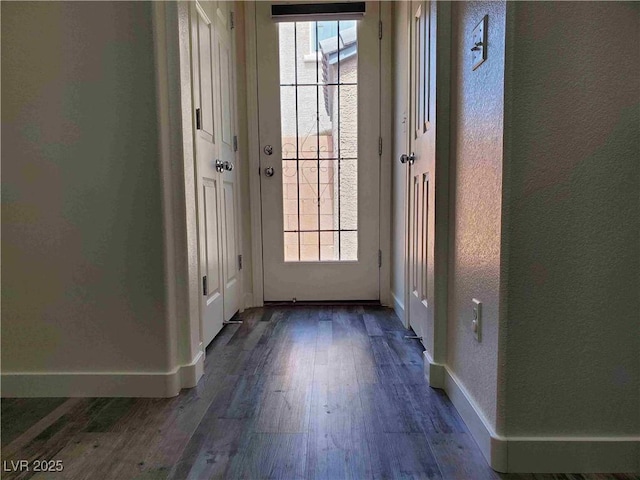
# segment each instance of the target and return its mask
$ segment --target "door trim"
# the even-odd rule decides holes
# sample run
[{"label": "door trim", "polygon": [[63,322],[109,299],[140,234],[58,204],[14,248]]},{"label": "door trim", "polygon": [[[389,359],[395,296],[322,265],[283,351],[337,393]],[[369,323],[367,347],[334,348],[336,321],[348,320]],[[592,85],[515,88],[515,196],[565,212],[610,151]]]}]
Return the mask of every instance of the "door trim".
[{"label": "door trim", "polygon": [[392,257],[391,243],[392,231],[392,172],[393,150],[393,95],[384,94],[384,92],[393,92],[393,66],[392,62],[393,40],[393,27],[392,2],[380,2],[380,16],[382,23],[382,36],[380,48],[380,66],[381,70],[380,87],[380,129],[382,140],[382,150],[380,158],[380,203],[379,210],[380,214],[379,223],[380,232],[379,247],[382,253],[382,261],[379,271],[380,303],[385,306],[393,307],[393,301],[391,293]]},{"label": "door trim", "polygon": [[261,209],[260,160],[259,148],[258,107],[257,51],[256,12],[256,2],[252,1],[245,4],[245,14],[246,24],[245,29],[246,63],[250,68],[246,68],[248,148],[250,196],[249,200],[251,221],[252,255],[252,280],[253,286],[252,299],[254,307],[262,307],[264,303],[263,258],[263,243]]},{"label": "door trim", "polygon": [[448,288],[449,244],[451,223],[449,206],[451,145],[450,147],[451,115],[450,111],[451,105],[452,9],[451,2],[431,2],[436,8],[436,57],[435,74],[436,78],[435,115],[436,122],[435,171],[431,180],[436,189],[435,196],[434,257],[434,316],[433,349],[432,356],[435,363],[446,364],[448,316]]},{"label": "door trim", "polygon": [[[404,315],[403,322],[406,329],[410,329],[411,323],[409,303],[410,299],[410,261],[409,257],[410,253],[410,208],[411,183],[410,166],[405,164],[404,169],[405,196],[404,201],[404,258],[404,284],[403,295]],[[412,54],[411,47],[411,1],[404,1],[404,16],[405,23],[404,28],[406,39],[406,43],[409,47],[406,52],[406,63],[407,67],[405,81],[407,94],[404,99],[407,125],[411,125],[411,69]],[[403,151],[408,155],[411,144],[411,130],[408,126],[405,130],[404,147]]]},{"label": "door trim", "polygon": [[[246,2],[245,7],[245,17],[246,63],[256,68],[246,68],[247,96],[247,118],[249,138],[248,152],[249,162],[249,169],[252,248],[253,305],[260,308],[264,304],[263,234],[261,212],[260,159],[258,102],[256,2]],[[388,2],[381,2],[380,7],[380,17],[383,23],[383,35],[381,40],[380,113],[380,130],[382,138],[382,153],[379,159],[380,181],[380,191],[379,248],[382,253],[382,264],[379,270],[380,304],[387,306],[393,305],[390,290],[391,282],[391,186],[392,130],[392,97],[382,93],[391,91],[393,80],[391,73],[392,29],[392,5]]]}]

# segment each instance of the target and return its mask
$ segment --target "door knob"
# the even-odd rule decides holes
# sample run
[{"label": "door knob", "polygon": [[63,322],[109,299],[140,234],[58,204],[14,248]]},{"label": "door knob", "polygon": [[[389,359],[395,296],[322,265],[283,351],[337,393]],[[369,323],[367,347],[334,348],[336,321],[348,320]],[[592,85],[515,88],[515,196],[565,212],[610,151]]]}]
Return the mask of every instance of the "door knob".
[{"label": "door knob", "polygon": [[216,159],[215,164],[215,168],[217,172],[223,172],[225,167],[224,162],[220,161],[222,160]]},{"label": "door knob", "polygon": [[233,163],[232,163],[228,161],[224,161],[223,164],[223,166],[224,170],[231,171],[233,170]]},{"label": "door knob", "polygon": [[413,165],[415,161],[415,153],[412,152],[410,155],[404,154],[401,155],[400,160],[400,161],[402,164],[409,163],[409,165]]},{"label": "door knob", "polygon": [[265,175],[265,176],[270,177],[272,177],[274,174],[274,168],[272,167],[268,167],[264,169]]}]

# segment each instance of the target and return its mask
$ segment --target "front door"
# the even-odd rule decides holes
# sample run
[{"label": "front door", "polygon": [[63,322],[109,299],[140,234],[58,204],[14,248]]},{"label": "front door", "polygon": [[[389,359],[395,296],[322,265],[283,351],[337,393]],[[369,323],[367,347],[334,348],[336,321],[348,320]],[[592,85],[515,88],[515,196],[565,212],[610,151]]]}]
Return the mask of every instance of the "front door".
[{"label": "front door", "polygon": [[435,164],[435,127],[434,120],[435,106],[432,99],[435,98],[435,87],[433,65],[435,54],[431,31],[432,21],[431,9],[436,7],[428,1],[414,1],[409,4],[412,11],[411,17],[410,38],[411,51],[410,66],[411,93],[410,98],[410,146],[413,156],[409,169],[409,277],[409,322],[414,331],[425,340],[430,330],[429,326],[433,321],[434,218],[433,209],[435,196],[432,182],[433,168]]},{"label": "front door", "polygon": [[380,48],[379,32],[380,8],[378,2],[366,2],[366,15],[358,20],[324,19],[320,21],[274,22],[271,16],[271,3],[256,1],[261,194],[263,235],[264,301],[319,300],[379,300],[380,134]]}]

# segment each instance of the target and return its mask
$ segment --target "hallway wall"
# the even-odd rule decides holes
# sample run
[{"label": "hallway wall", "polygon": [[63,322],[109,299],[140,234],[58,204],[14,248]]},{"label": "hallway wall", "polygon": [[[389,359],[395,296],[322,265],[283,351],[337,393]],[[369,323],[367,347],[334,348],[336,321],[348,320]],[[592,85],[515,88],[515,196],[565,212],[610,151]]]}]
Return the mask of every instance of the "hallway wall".
[{"label": "hallway wall", "polygon": [[[163,226],[159,164],[155,78],[150,2],[2,2],[2,267],[2,373],[93,372],[165,372],[175,366],[170,358],[164,287]],[[3,394],[8,394],[12,384],[3,380]]]},{"label": "hallway wall", "polygon": [[508,319],[506,353],[506,432],[511,436],[638,436],[640,432],[640,240],[639,232],[640,106],[640,9],[637,3],[614,2],[596,3],[517,2],[510,5],[514,28],[508,50],[507,107],[508,140],[506,158],[509,169],[505,180],[510,192],[507,232],[508,253]]},{"label": "hallway wall", "polygon": [[[498,353],[498,340],[500,316],[500,269],[504,107],[503,98],[504,88],[506,2],[453,2],[451,149],[450,222],[449,307],[447,353],[447,367],[471,397],[488,424],[495,430],[497,425]],[[473,28],[488,14],[488,58],[478,69],[472,71],[469,42]],[[471,327],[473,298],[482,301],[482,317],[481,342],[476,341]]]}]

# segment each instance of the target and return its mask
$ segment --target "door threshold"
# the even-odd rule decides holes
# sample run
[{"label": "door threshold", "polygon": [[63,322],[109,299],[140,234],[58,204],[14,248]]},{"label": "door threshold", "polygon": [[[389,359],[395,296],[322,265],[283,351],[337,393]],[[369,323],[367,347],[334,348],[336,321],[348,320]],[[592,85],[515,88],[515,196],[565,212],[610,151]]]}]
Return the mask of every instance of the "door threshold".
[{"label": "door threshold", "polygon": [[331,300],[321,301],[300,300],[290,301],[264,301],[264,307],[283,306],[301,306],[305,307],[312,306],[381,306],[380,301],[378,300]]}]

